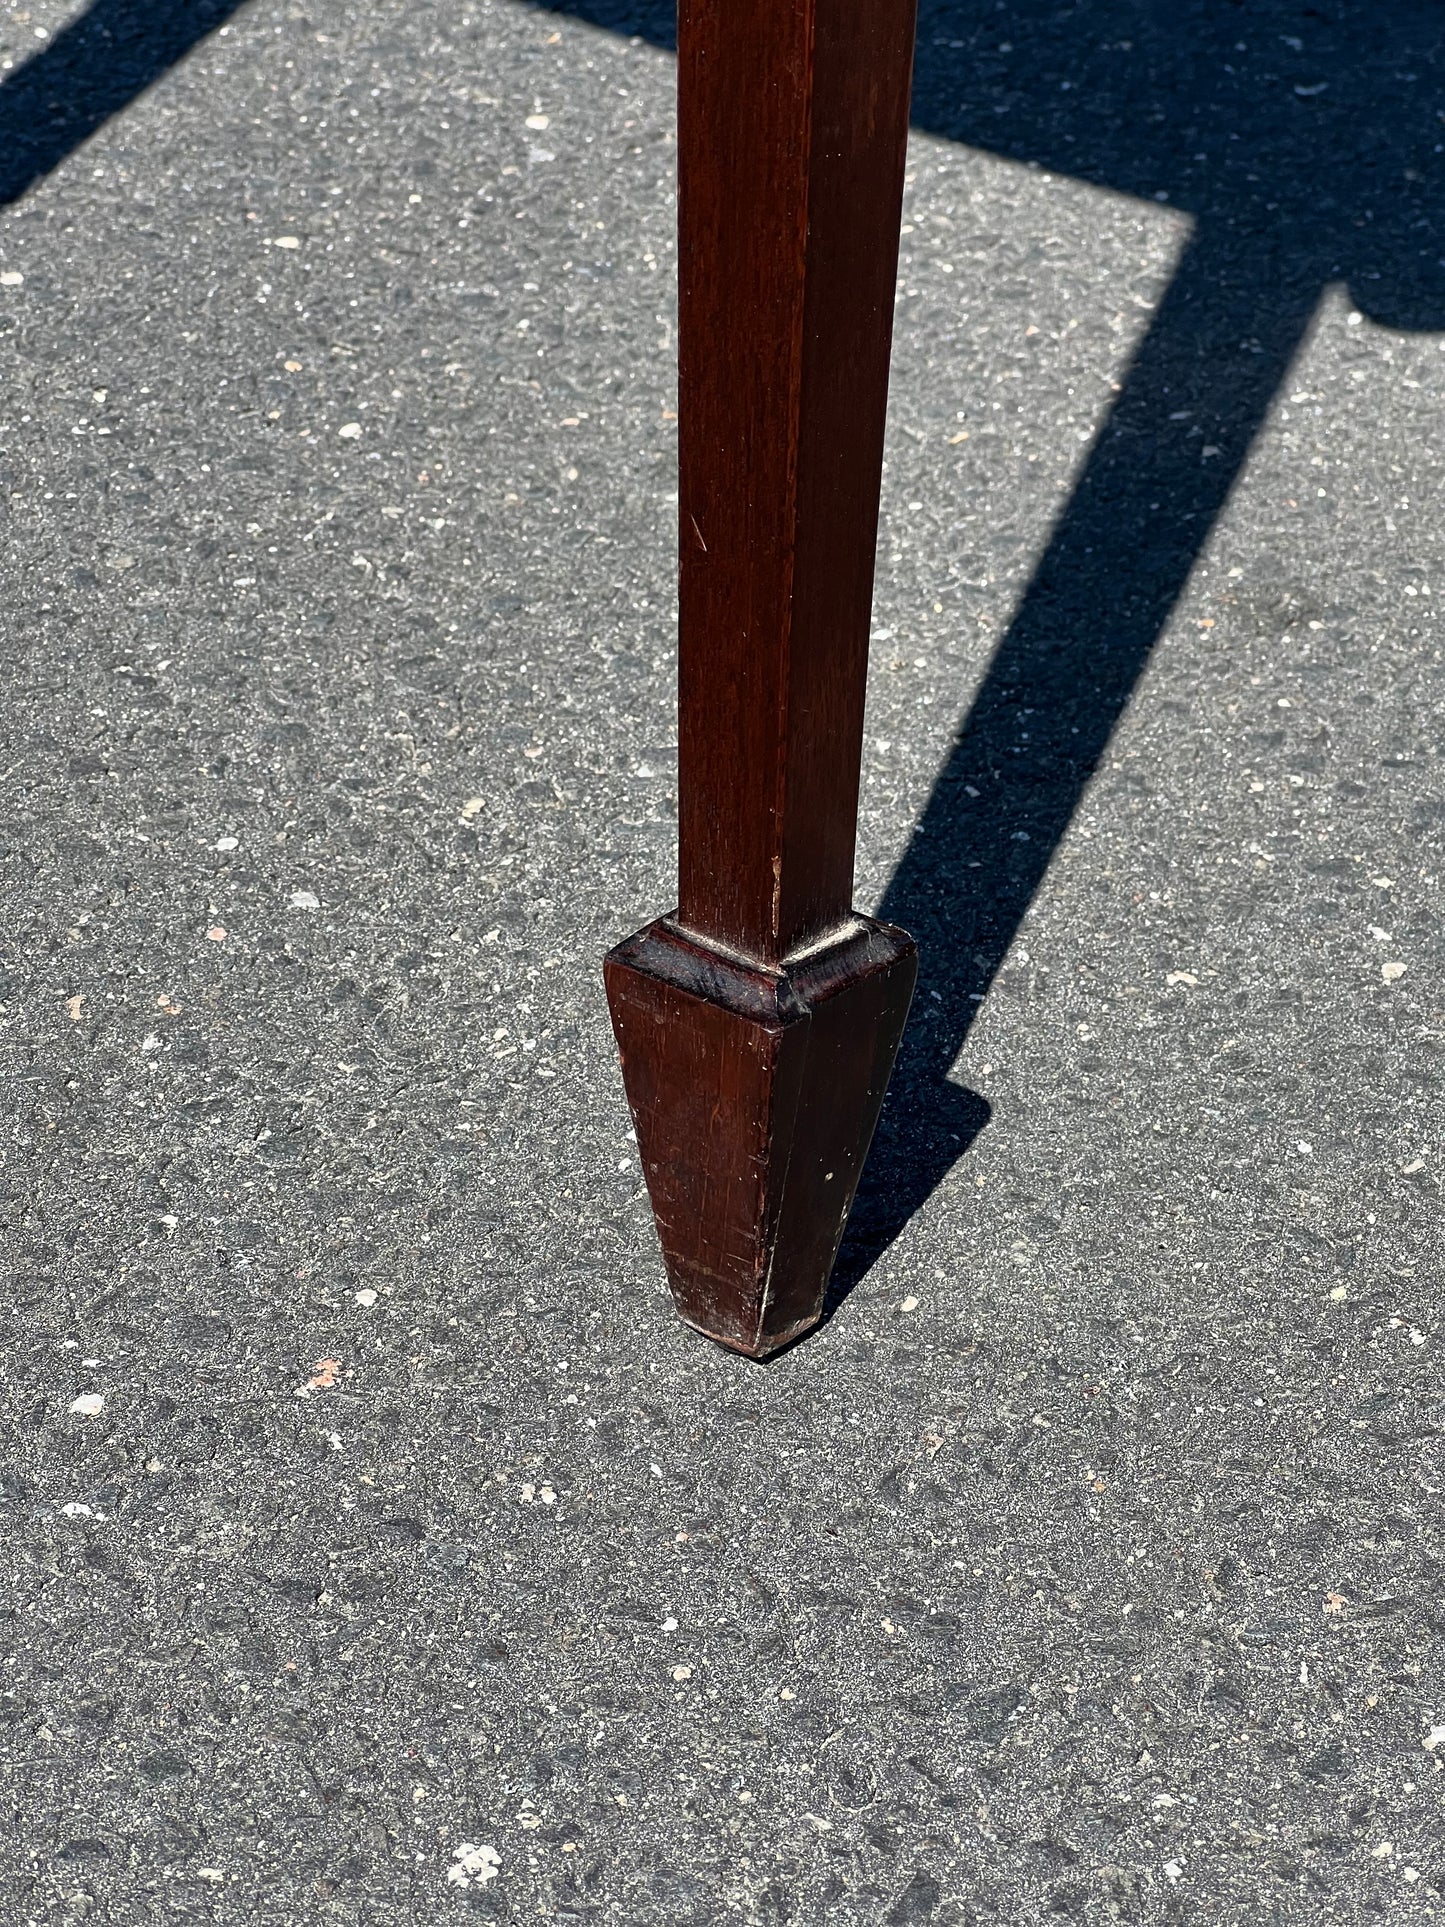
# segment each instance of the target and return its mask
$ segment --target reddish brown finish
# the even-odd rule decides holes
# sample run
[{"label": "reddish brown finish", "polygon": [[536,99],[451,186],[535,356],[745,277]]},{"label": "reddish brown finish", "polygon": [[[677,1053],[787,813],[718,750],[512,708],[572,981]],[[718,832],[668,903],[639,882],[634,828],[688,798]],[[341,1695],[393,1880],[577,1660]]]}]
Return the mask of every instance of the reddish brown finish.
[{"label": "reddish brown finish", "polygon": [[683,1318],[730,1347],[763,1357],[815,1323],[911,1000],[917,957],[906,935],[850,910],[875,543],[916,0],[680,0],[680,909],[618,947],[606,961],[609,1002],[670,1280]]},{"label": "reddish brown finish", "polygon": [[682,1319],[728,1346],[758,1358],[778,1349],[816,1323],[911,1001],[918,959],[911,939],[892,927],[861,919],[837,941],[781,971],[738,963],[696,943],[664,919],[614,949],[606,963],[607,987],[644,1169],[675,1300]]},{"label": "reddish brown finish", "polygon": [[680,817],[680,918],[688,929],[772,962],[835,927],[851,905],[859,761],[914,26],[914,0],[681,0],[679,13]]}]

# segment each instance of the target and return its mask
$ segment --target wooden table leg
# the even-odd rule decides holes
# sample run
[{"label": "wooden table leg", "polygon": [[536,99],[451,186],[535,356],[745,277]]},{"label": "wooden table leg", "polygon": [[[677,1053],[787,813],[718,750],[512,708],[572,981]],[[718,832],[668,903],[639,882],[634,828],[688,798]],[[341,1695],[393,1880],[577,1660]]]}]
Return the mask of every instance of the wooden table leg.
[{"label": "wooden table leg", "polygon": [[916,0],[681,0],[679,11],[680,539],[679,908],[612,950],[604,966],[613,1024],[670,1282],[683,1320],[730,1347],[760,1358],[815,1324],[906,1019],[917,969],[912,939],[851,909],[869,626]]}]

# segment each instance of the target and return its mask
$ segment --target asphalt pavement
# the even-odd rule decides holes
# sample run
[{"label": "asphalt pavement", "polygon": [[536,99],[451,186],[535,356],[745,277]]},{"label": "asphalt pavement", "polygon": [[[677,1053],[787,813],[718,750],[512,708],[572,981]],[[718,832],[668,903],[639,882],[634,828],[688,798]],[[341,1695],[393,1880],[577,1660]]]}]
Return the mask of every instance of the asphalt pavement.
[{"label": "asphalt pavement", "polygon": [[715,1350],[672,1319],[601,995],[603,949],[674,901],[674,77],[661,10],[598,1],[590,19],[515,4],[99,5],[83,31],[44,1],[0,17],[0,432],[7,696],[0,722],[0,1209],[0,1914],[20,1923],[767,1923],[1354,1923],[1440,1919],[1445,1878],[1445,1472],[1441,1270],[1445,453],[1445,49],[1433,8],[925,5],[908,184],[865,760],[857,901],[915,929],[924,950],[918,1004],[826,1325],[766,1367]]}]

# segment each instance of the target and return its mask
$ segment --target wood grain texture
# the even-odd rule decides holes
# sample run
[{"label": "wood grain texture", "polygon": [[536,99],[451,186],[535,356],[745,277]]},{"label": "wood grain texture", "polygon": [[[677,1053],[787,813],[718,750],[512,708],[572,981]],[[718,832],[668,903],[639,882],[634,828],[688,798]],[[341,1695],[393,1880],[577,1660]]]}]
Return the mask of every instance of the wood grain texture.
[{"label": "wood grain texture", "polygon": [[679,13],[680,919],[687,928],[758,958],[775,961],[839,925],[851,906],[858,778],[914,26],[914,0],[682,0]]},{"label": "wood grain texture", "polygon": [[726,1345],[761,1358],[815,1324],[907,1016],[918,960],[910,937],[851,910],[868,641],[912,56],[915,0],[681,0],[679,15],[680,426],[679,909],[614,949],[605,964],[609,1002],[668,1275],[682,1318]]},{"label": "wood grain texture", "polygon": [[613,950],[606,963],[607,989],[640,1153],[675,1302],[684,1321],[733,1349],[761,1358],[793,1341],[817,1321],[909,1009],[918,964],[912,940],[893,927],[858,918],[834,944],[783,970],[748,966],[700,945],[664,919]]}]

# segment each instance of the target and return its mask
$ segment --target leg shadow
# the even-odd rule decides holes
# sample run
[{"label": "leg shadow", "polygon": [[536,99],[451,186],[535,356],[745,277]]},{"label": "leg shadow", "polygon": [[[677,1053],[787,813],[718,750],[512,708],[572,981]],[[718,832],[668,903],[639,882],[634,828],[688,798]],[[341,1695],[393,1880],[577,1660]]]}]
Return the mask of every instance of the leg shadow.
[{"label": "leg shadow", "polygon": [[1218,224],[1198,230],[1187,249],[1005,637],[1000,644],[877,914],[914,933],[922,966],[914,1009],[830,1289],[835,1308],[918,1211],[990,1119],[986,1101],[952,1081],[949,1073],[1239,471],[1320,298],[1323,276],[1267,238]]},{"label": "leg shadow", "polygon": [[89,10],[58,32],[49,44],[0,84],[0,206],[17,200],[117,113],[124,109],[238,10],[243,0],[98,0]]}]

